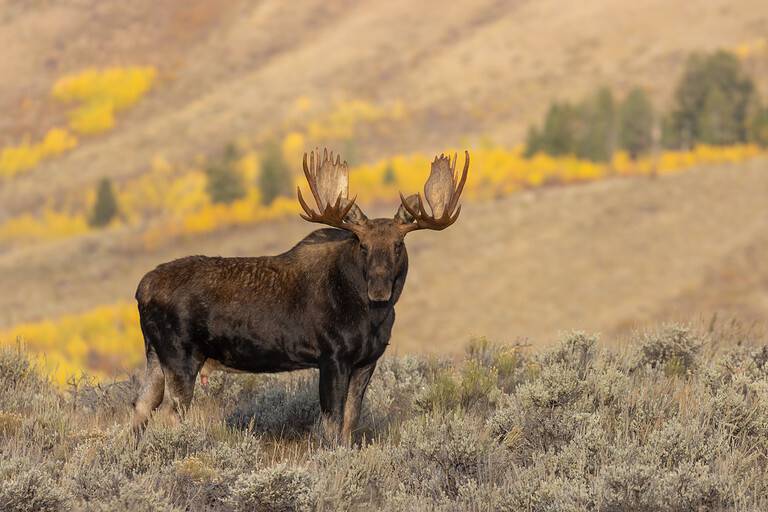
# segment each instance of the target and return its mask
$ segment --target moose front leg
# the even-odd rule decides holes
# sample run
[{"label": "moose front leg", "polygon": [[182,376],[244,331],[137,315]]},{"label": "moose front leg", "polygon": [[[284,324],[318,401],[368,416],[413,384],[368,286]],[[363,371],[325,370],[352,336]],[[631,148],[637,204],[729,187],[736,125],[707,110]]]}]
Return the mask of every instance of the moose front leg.
[{"label": "moose front leg", "polygon": [[352,435],[357,425],[361,411],[363,398],[366,390],[376,366],[376,361],[366,366],[355,368],[351,375],[345,406],[343,426],[341,435],[342,441],[346,444],[350,444],[352,439]]},{"label": "moose front leg", "polygon": [[322,427],[324,442],[336,445],[340,437],[344,414],[345,403],[350,381],[350,370],[349,366],[333,358],[326,358],[320,361],[319,389]]}]

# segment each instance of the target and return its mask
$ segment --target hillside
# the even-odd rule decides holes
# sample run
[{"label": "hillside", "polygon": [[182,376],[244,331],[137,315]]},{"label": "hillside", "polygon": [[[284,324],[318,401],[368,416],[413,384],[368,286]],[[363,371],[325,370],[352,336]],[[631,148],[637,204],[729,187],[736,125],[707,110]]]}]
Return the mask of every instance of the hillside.
[{"label": "hillside", "polygon": [[[670,319],[707,321],[717,312],[721,321],[736,316],[743,322],[763,321],[768,295],[768,270],[762,263],[768,250],[768,162],[761,158],[744,164],[696,170],[666,177],[613,179],[585,185],[538,189],[491,202],[467,202],[457,225],[443,232],[420,232],[408,236],[411,271],[398,309],[392,349],[398,352],[455,352],[473,335],[506,342],[526,338],[537,344],[553,338],[561,329],[587,329],[620,338],[644,323]],[[297,218],[190,238],[153,250],[137,250],[125,245],[123,238],[91,235],[54,245],[46,250],[24,249],[0,256],[0,279],[6,289],[21,292],[0,295],[0,329],[22,322],[87,310],[99,305],[131,300],[138,279],[158,263],[189,254],[230,255],[274,254],[286,250],[315,227]],[[393,208],[374,212],[381,215],[392,214]]]},{"label": "hillside", "polygon": [[[286,8],[283,2],[219,2],[66,2],[4,2],[0,22],[0,76],[14,78],[0,83],[0,145],[12,144],[25,135],[38,136],[64,119],[63,107],[50,103],[49,90],[58,77],[90,66],[151,65],[159,70],[158,84],[149,96],[120,120],[119,130],[82,141],[78,149],[43,165],[0,190],[0,218],[94,183],[102,176],[125,177],[141,174],[158,154],[177,162],[207,154],[240,137],[260,137],[301,124],[327,110],[340,98],[361,98],[378,105],[401,100],[408,114],[386,133],[355,134],[361,158],[397,152],[443,147],[470,138],[490,137],[508,145],[519,141],[527,124],[540,116],[553,97],[577,98],[600,83],[622,92],[632,85],[644,85],[661,105],[666,102],[682,63],[692,51],[746,47],[764,39],[768,25],[768,6],[757,0],[734,3],[723,0],[689,3],[654,1],[634,6],[615,0],[591,0],[568,6],[554,0],[505,2],[487,1],[446,4],[437,2],[325,2],[310,0]],[[745,61],[760,84],[768,84],[768,60],[759,52]],[[305,114],[293,109],[298,98],[307,98],[314,107]]]}]

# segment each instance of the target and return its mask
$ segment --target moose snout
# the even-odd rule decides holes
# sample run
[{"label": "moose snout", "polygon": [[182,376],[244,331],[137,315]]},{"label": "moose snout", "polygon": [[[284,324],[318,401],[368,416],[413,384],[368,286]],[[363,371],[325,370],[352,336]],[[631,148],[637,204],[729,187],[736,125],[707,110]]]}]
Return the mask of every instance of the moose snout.
[{"label": "moose snout", "polygon": [[385,272],[378,272],[374,271],[369,277],[368,282],[368,296],[370,301],[379,302],[385,302],[389,300],[392,294],[392,278]]}]

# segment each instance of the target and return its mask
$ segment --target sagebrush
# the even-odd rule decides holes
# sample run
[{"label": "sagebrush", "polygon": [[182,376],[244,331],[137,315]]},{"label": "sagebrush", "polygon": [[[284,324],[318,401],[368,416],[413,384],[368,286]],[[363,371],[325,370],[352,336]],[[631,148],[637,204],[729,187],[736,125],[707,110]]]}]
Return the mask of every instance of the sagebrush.
[{"label": "sagebrush", "polygon": [[172,426],[157,414],[139,441],[126,428],[137,379],[98,385],[80,380],[63,393],[38,372],[22,348],[4,348],[0,354],[0,511],[111,510],[226,510],[344,510],[673,511],[768,510],[768,346],[765,339],[671,325],[637,335],[622,352],[609,350],[593,336],[570,332],[549,350],[534,353],[528,346],[495,344],[482,339],[470,343],[463,361],[430,360],[413,357],[383,358],[374,374],[354,448],[323,448],[316,435],[317,379],[311,372],[280,376],[214,374],[208,387],[199,389],[188,416],[180,426]]}]

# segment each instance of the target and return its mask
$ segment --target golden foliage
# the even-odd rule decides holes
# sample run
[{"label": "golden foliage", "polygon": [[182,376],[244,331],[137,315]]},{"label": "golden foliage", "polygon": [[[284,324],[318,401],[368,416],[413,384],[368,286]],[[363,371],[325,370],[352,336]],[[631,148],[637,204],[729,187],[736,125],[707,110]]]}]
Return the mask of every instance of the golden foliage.
[{"label": "golden foliage", "polygon": [[70,376],[80,377],[85,373],[98,379],[116,375],[139,366],[144,356],[143,341],[138,320],[138,312],[135,304],[125,304],[101,306],[84,313],[64,316],[57,319],[38,322],[21,324],[5,332],[0,333],[0,343],[10,344],[21,338],[32,352],[37,353],[41,364],[50,371],[58,384],[64,385]]},{"label": "golden foliage", "polygon": [[[123,217],[129,225],[138,226],[149,221],[141,237],[146,248],[153,248],[181,236],[205,233],[234,226],[256,223],[295,214],[300,210],[294,197],[279,198],[269,206],[260,205],[260,193],[256,185],[259,172],[259,157],[254,151],[246,151],[236,164],[245,179],[247,196],[228,204],[214,204],[207,195],[205,174],[201,169],[193,168],[179,172],[161,157],[156,158],[150,171],[135,179],[117,186],[117,199]],[[479,147],[472,150],[472,173],[465,189],[465,197],[469,200],[480,200],[505,196],[520,190],[550,185],[563,185],[593,181],[610,177],[645,176],[670,174],[702,166],[740,162],[763,154],[756,145],[699,146],[689,151],[666,151],[637,160],[631,160],[626,153],[617,152],[609,164],[601,164],[572,157],[553,157],[542,153],[526,159],[520,147],[511,149],[494,146]],[[424,154],[396,155],[374,163],[356,166],[351,171],[351,188],[361,205],[395,201],[400,190],[407,195],[421,190],[430,168],[431,155]],[[0,226],[0,242],[24,244],[82,234],[89,229],[84,220],[86,213],[74,215],[47,210],[40,218],[28,216],[10,219]],[[290,133],[282,142],[284,153],[298,153],[291,160],[298,163],[305,139],[298,133]],[[304,186],[304,178],[297,172],[296,185]],[[92,198],[84,203],[91,205]]]},{"label": "golden foliage", "polygon": [[65,129],[59,128],[53,128],[47,132],[42,141],[33,144],[28,141],[24,141],[20,145],[3,148],[0,152],[0,177],[11,177],[35,167],[43,159],[59,155],[77,146],[78,141],[76,137]]},{"label": "golden foliage", "polygon": [[12,218],[0,225],[0,243],[19,244],[31,244],[42,241],[61,239],[86,233],[89,229],[85,214],[72,215],[45,208],[40,216],[35,216],[27,214]]},{"label": "golden foliage", "polygon": [[132,67],[124,68],[115,67],[104,69],[88,69],[76,74],[66,76],[58,80],[52,88],[52,94],[55,99],[67,103],[78,103],[79,105],[70,112],[70,127],[78,133],[89,134],[104,132],[113,128],[115,114],[135,104],[151,89],[157,74],[153,67]]},{"label": "golden foliage", "polygon": [[[89,69],[77,74],[65,76],[57,81],[52,88],[52,96],[59,101],[79,104],[69,112],[69,127],[74,131],[81,134],[90,134],[99,133],[112,129],[115,123],[115,114],[131,106],[141,99],[150,89],[156,77],[156,70],[151,67],[132,67],[128,68],[110,68],[102,70]],[[51,128],[40,143],[32,143],[27,139],[17,145],[0,149],[0,177],[9,178],[35,167],[44,159],[56,156],[75,148],[78,143],[77,137],[64,128]]]}]

